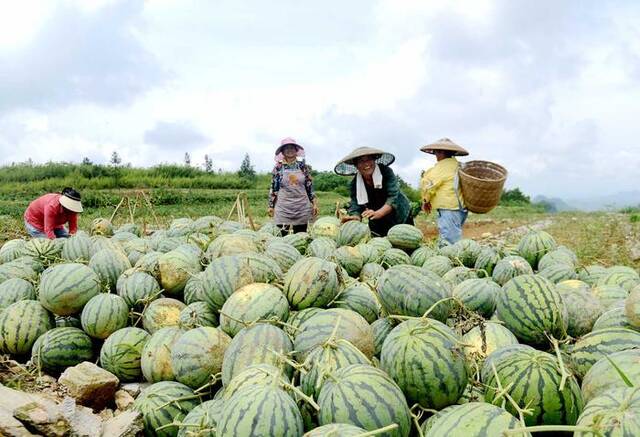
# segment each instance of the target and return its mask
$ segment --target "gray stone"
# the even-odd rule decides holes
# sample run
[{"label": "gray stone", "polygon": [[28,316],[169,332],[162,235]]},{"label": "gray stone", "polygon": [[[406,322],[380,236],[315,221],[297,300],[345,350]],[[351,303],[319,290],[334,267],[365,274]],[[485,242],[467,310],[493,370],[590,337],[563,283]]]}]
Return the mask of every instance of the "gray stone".
[{"label": "gray stone", "polygon": [[71,426],[71,435],[75,437],[92,437],[101,435],[102,431],[102,419],[89,408],[77,405],[76,404],[74,398],[66,397],[62,403],[61,408],[64,416],[69,422]]},{"label": "gray stone", "polygon": [[69,421],[65,418],[60,408],[55,403],[51,404],[44,402],[33,401],[33,402],[20,406],[13,411],[14,417],[22,422],[26,426],[34,430],[47,436],[58,437],[64,437],[70,434],[71,428]]},{"label": "gray stone", "polygon": [[640,260],[640,244],[632,247],[629,250],[630,257],[632,261],[636,261]]},{"label": "gray stone", "polygon": [[115,394],[115,401],[116,405],[119,410],[126,410],[130,408],[136,400],[130,394],[123,390],[118,390]]},{"label": "gray stone", "polygon": [[138,411],[130,410],[121,413],[104,423],[103,432],[102,437],[136,437],[143,429],[142,415]]},{"label": "gray stone", "polygon": [[121,389],[125,391],[135,398],[141,393],[141,391],[151,385],[150,383],[127,383],[121,385]]},{"label": "gray stone", "polygon": [[35,435],[27,430],[22,423],[13,417],[12,413],[8,410],[4,408],[0,408],[0,435],[8,437],[30,437]]},{"label": "gray stone", "polygon": [[89,406],[95,409],[101,409],[108,403],[112,401],[116,390],[119,384],[118,377],[90,362],[84,362],[66,369],[59,379],[59,383],[65,386],[69,391],[70,395],[74,397],[79,404]]}]

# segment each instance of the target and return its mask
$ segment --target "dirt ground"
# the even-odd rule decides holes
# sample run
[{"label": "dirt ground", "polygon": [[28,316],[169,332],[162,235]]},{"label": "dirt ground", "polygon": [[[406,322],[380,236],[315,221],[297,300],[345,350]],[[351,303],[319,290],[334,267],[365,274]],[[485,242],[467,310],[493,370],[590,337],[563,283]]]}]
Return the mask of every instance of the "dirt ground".
[{"label": "dirt ground", "polygon": [[[496,235],[506,230],[518,227],[528,222],[521,220],[504,219],[498,220],[483,219],[479,220],[466,222],[463,228],[463,237],[478,240],[484,238],[489,234]],[[435,222],[418,222],[416,225],[422,230],[427,240],[432,239],[436,239],[438,236],[438,230]]]}]

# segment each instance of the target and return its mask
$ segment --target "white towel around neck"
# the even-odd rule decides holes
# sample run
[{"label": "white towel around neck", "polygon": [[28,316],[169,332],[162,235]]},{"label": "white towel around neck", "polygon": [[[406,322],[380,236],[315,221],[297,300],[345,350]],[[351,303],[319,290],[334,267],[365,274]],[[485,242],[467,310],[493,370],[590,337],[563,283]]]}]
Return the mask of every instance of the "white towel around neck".
[{"label": "white towel around neck", "polygon": [[[362,205],[367,204],[369,200],[368,197],[364,180],[363,176],[357,171],[356,180],[356,188],[357,204]],[[378,164],[375,164],[375,168],[372,176],[373,180],[374,188],[378,189],[382,188],[382,175]]]}]

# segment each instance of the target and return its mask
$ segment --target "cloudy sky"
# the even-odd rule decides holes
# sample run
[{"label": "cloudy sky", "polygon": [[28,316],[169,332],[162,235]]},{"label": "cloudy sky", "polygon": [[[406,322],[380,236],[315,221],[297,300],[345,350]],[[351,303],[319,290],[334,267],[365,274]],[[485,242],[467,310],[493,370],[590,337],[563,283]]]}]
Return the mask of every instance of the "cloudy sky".
[{"label": "cloudy sky", "polygon": [[114,150],[134,165],[147,166],[165,162],[182,162],[185,151],[191,154],[193,164],[202,164],[205,153],[211,156],[216,168],[236,171],[246,151],[259,171],[270,170],[274,150],[282,137],[293,136],[306,147],[308,161],[317,169],[331,169],[336,161],[356,146],[367,145],[386,149],[398,157],[394,167],[408,182],[416,184],[421,170],[433,164],[433,156],[421,153],[418,147],[446,135],[471,151],[470,158],[500,162],[510,170],[508,185],[535,194],[582,197],[636,189],[640,180],[640,4],[636,1],[605,1],[478,0],[462,1],[390,0],[308,1],[142,0],[0,0],[0,164],[27,160],[107,161]]}]

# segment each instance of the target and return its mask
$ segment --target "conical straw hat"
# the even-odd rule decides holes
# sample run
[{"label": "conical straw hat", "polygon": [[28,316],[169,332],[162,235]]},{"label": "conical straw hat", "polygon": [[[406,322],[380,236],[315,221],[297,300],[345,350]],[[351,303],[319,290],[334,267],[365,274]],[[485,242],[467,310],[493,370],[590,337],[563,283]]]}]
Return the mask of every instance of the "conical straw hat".
[{"label": "conical straw hat", "polygon": [[386,165],[392,164],[395,160],[395,156],[392,154],[376,148],[366,147],[360,147],[355,149],[345,157],[341,159],[334,169],[335,173],[347,176],[356,174],[357,170],[355,164],[355,159],[362,156],[374,155],[376,163]]},{"label": "conical straw hat", "polygon": [[455,152],[453,156],[464,156],[469,155],[468,151],[459,145],[447,138],[442,138],[433,143],[424,146],[419,149],[426,153],[434,154],[436,150],[440,150],[449,151]]}]

